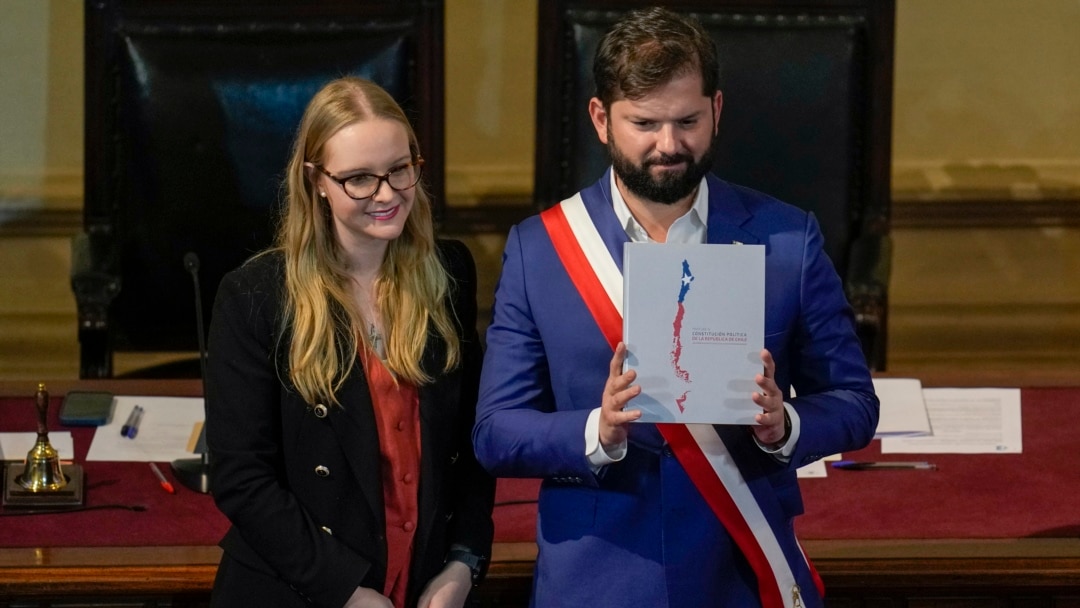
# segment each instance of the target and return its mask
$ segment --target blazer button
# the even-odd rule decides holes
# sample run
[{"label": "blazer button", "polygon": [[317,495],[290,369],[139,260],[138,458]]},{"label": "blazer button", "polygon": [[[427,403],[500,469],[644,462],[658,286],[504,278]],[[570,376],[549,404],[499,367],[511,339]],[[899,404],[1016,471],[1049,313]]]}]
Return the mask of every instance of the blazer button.
[{"label": "blazer button", "polygon": [[325,418],[328,412],[327,407],[322,404],[317,404],[313,409],[314,413],[317,418]]},{"label": "blazer button", "polygon": [[318,465],[314,470],[316,475],[320,477],[328,477],[330,474],[330,470],[326,467],[322,465]]},{"label": "blazer button", "polygon": [[330,535],[334,535],[333,534],[332,530],[328,527],[324,526],[319,527],[325,532]]}]

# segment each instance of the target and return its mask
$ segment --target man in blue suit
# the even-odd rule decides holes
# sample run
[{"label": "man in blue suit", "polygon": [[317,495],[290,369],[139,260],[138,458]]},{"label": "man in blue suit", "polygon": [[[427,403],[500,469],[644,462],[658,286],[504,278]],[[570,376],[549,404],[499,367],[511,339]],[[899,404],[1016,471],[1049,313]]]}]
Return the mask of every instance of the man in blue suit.
[{"label": "man in blue suit", "polygon": [[[509,233],[487,343],[474,438],[478,460],[496,476],[545,478],[540,495],[533,605],[590,607],[823,606],[821,584],[794,537],[793,518],[803,511],[795,469],[827,455],[862,448],[873,438],[879,406],[837,273],[823,251],[821,233],[814,216],[763,194],[721,180],[709,173],[722,104],[714,43],[697,22],[663,9],[632,12],[601,40],[593,66],[597,91],[588,108],[599,138],[608,147],[613,167],[598,182],[553,208],[514,227]],[[623,409],[639,392],[633,371],[624,372],[620,314],[623,244],[635,241],[762,244],[766,249],[765,347],[752,401],[762,408],[753,427],[632,423],[641,413]]]}]

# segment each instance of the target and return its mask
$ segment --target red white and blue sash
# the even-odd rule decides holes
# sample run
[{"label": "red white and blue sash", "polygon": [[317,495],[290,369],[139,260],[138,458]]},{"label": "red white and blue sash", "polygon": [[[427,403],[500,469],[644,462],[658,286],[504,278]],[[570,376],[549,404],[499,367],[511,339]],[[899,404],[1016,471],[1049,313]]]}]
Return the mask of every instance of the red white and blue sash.
[{"label": "red white and blue sash", "polygon": [[[763,608],[788,608],[801,605],[797,582],[779,541],[727,448],[711,424],[656,424],[656,426],[693,482],[746,558],[756,574]],[[588,213],[581,195],[577,195],[541,213],[541,218],[559,258],[613,351],[622,338],[623,277]],[[812,567],[811,572],[820,591],[822,585]]]}]

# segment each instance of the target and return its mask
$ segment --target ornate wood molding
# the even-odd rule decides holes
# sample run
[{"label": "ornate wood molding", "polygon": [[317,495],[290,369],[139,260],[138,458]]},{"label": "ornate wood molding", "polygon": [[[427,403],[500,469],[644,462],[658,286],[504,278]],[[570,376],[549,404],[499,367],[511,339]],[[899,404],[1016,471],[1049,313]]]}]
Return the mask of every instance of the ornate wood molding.
[{"label": "ornate wood molding", "polygon": [[[891,227],[910,229],[956,228],[1080,226],[1080,199],[1063,198],[1034,200],[895,200],[892,204]],[[444,226],[445,231],[456,234],[506,233],[512,225],[535,212],[526,199],[507,198],[488,199],[478,206],[448,206]],[[29,236],[74,236],[82,227],[82,211],[72,209],[42,209],[8,208],[0,198],[0,237]]]},{"label": "ornate wood molding", "polygon": [[1011,227],[1080,226],[1080,198],[1048,198],[1044,199],[1015,199],[911,200],[897,199],[893,200],[891,224],[893,228],[940,228]]}]

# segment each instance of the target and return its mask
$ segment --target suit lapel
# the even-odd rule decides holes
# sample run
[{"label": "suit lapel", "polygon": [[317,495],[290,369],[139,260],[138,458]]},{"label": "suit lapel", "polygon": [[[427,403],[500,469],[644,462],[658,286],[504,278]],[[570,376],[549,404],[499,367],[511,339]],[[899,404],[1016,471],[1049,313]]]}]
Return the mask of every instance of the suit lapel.
[{"label": "suit lapel", "polygon": [[442,366],[445,356],[445,344],[430,330],[426,340],[422,363],[422,367],[428,376],[437,379],[434,383],[426,384],[418,387],[419,412],[421,429],[420,478],[420,490],[418,498],[418,517],[422,519],[414,540],[416,555],[426,554],[433,526],[431,520],[439,511],[436,497],[442,494],[438,485],[443,477],[436,472],[439,464],[436,460],[439,454],[446,453],[441,443],[450,438],[454,430],[446,425],[447,413],[438,409],[446,402],[439,397],[446,388],[441,380],[445,376],[442,371]]},{"label": "suit lapel", "polygon": [[707,242],[715,244],[731,244],[735,243],[750,244],[757,244],[761,242],[759,237],[743,228],[753,216],[746,207],[734,189],[727,183],[710,174],[706,178],[708,189],[708,200],[709,210],[707,232]]},{"label": "suit lapel", "polygon": [[591,186],[581,191],[582,202],[597,231],[620,271],[622,271],[624,244],[630,241],[624,227],[620,225],[618,218],[614,211],[611,192],[611,169],[609,168],[602,178]]},{"label": "suit lapel", "polygon": [[381,487],[381,458],[377,424],[374,416],[373,405],[362,363],[358,358],[349,376],[339,392],[338,397],[344,408],[332,408],[331,423],[334,431],[350,465],[354,476],[377,522],[385,523],[385,511]]}]

